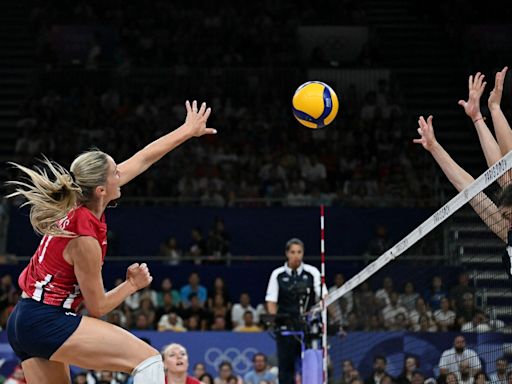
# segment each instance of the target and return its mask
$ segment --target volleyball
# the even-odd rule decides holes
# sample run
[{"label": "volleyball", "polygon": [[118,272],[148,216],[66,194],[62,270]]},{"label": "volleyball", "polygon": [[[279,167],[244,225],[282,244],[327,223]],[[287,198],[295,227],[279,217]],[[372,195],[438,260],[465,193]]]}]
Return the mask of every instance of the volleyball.
[{"label": "volleyball", "polygon": [[309,128],[321,128],[328,125],[333,121],[337,114],[339,106],[339,102],[336,94],[332,88],[323,82],[317,81],[311,81],[303,84],[296,89],[292,102],[294,116],[301,124]]}]

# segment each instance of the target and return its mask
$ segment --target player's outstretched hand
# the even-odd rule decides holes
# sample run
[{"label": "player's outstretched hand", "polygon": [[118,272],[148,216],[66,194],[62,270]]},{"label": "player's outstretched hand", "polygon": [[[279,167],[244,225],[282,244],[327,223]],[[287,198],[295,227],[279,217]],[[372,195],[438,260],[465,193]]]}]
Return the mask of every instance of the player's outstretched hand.
[{"label": "player's outstretched hand", "polygon": [[198,109],[198,104],[196,100],[193,101],[192,104],[187,100],[185,104],[187,112],[185,123],[184,125],[186,126],[190,134],[195,137],[199,137],[206,134],[215,134],[217,133],[216,129],[211,128],[207,128],[206,124],[211,112],[211,107],[206,108],[206,103],[202,102],[200,109]]},{"label": "player's outstretched hand", "polygon": [[146,263],[139,264],[135,263],[128,267],[127,272],[126,279],[137,291],[149,285],[153,279],[149,272],[149,270]]},{"label": "player's outstretched hand", "polygon": [[469,76],[468,85],[468,101],[459,100],[458,104],[462,106],[465,112],[473,121],[481,117],[480,104],[480,99],[487,83],[484,80],[485,75],[477,72],[473,78],[473,75]]},{"label": "player's outstretched hand", "polygon": [[504,67],[502,70],[496,73],[494,89],[491,92],[488,101],[488,106],[491,111],[496,110],[500,108],[501,100],[503,92],[503,86],[508,67]]},{"label": "player's outstretched hand", "polygon": [[431,114],[426,121],[422,115],[418,121],[419,126],[417,130],[421,137],[413,140],[414,143],[421,144],[427,151],[431,151],[437,142],[434,133],[433,124],[432,126],[433,117]]}]

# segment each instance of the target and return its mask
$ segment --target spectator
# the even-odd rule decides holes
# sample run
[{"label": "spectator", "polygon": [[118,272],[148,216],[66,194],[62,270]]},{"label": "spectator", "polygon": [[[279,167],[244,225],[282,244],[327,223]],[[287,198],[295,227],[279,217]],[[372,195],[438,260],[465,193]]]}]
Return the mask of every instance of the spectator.
[{"label": "spectator", "polygon": [[200,382],[204,384],[214,384],[214,380],[213,376],[208,373],[205,373],[199,377]]},{"label": "spectator", "polygon": [[206,288],[200,284],[200,278],[198,272],[194,272],[189,275],[188,284],[182,287],[180,291],[181,301],[184,308],[187,308],[190,304],[189,298],[191,294],[195,294],[198,299],[202,308],[204,306],[207,300],[208,296],[208,292]]},{"label": "spectator", "polygon": [[468,375],[472,376],[482,368],[480,360],[475,351],[466,347],[465,338],[461,335],[455,337],[453,348],[444,351],[441,356],[439,363],[440,375],[446,375],[449,373],[455,373],[459,375],[460,371],[459,367],[462,362],[467,362]]},{"label": "spectator", "polygon": [[419,367],[419,361],[417,357],[413,356],[408,356],[404,359],[404,363],[402,372],[396,379],[396,384],[412,384],[413,376]]},{"label": "spectator", "polygon": [[[329,288],[329,294],[333,292],[337,289],[341,287],[345,282],[345,278],[343,274],[341,273],[336,273],[334,280],[334,285]],[[347,312],[349,312],[353,310],[353,295],[352,291],[349,291],[349,292],[339,299],[339,300],[343,300],[347,302],[345,308]]]},{"label": "spectator", "polygon": [[416,370],[412,375],[411,384],[422,384],[426,383],[424,374],[420,371]]},{"label": "spectator", "polygon": [[160,319],[158,323],[158,328],[157,326],[158,331],[167,331],[180,332],[184,332],[187,330],[183,326],[183,321],[175,312],[171,312],[163,315]]},{"label": "spectator", "polygon": [[490,383],[493,384],[507,384],[507,374],[508,362],[506,358],[505,357],[501,357],[496,360],[496,370],[490,376]]},{"label": "spectator", "polygon": [[178,246],[176,238],[174,236],[170,236],[165,242],[161,243],[160,247],[159,256],[163,257],[165,258],[164,262],[170,265],[179,265],[182,257],[183,252]]},{"label": "spectator", "polygon": [[461,327],[472,320],[477,312],[477,310],[474,299],[474,294],[467,292],[462,295],[462,304],[458,305],[456,313],[456,323],[458,327]]},{"label": "spectator", "polygon": [[221,315],[215,315],[214,317],[213,315],[213,320],[210,329],[212,331],[227,331],[228,329],[225,316]]},{"label": "spectator", "polygon": [[167,315],[171,313],[176,313],[180,312],[180,308],[175,305],[174,306],[173,299],[171,293],[167,292],[163,294],[163,303],[162,307],[161,307],[156,310],[155,319],[156,322],[160,322],[163,316]]},{"label": "spectator", "polygon": [[400,295],[400,299],[399,300],[401,305],[405,307],[409,312],[413,311],[415,308],[417,298],[418,299],[419,295],[418,293],[414,291],[414,286],[412,282],[409,281],[405,283],[404,288],[404,293]]},{"label": "spectator", "polygon": [[[229,380],[233,374],[233,371],[231,363],[227,361],[224,361],[220,363],[219,368],[219,376],[215,378],[214,383],[215,384],[230,384]],[[243,382],[242,378],[238,377],[237,378],[237,384],[243,384]]]},{"label": "spectator", "polygon": [[253,314],[254,321],[259,324],[259,315],[254,307],[252,307],[250,297],[247,292],[242,292],[240,295],[240,302],[233,305],[231,312],[231,320],[234,327],[239,326],[242,322],[244,313],[247,311],[251,311]]},{"label": "spectator", "polygon": [[419,297],[416,302],[415,310],[412,311],[409,315],[410,324],[413,331],[419,331],[420,325],[419,321],[421,316],[427,316],[430,324],[435,324],[432,317],[432,313],[426,304],[424,299],[421,297]]},{"label": "spectator", "polygon": [[476,310],[474,315],[472,321],[466,323],[461,326],[461,332],[475,332],[479,333],[484,332],[489,332],[493,329],[490,327],[488,319],[485,313],[481,310]]},{"label": "spectator", "polygon": [[338,384],[349,384],[353,382],[356,378],[359,378],[359,375],[353,364],[352,360],[344,360],[342,363],[342,377],[335,383]]},{"label": "spectator", "polygon": [[171,295],[173,305],[177,306],[180,304],[181,298],[180,294],[176,289],[172,289],[173,285],[171,278],[167,277],[162,280],[160,292],[157,293],[157,302],[156,304],[157,308],[164,306],[165,298],[164,300],[164,295],[167,293]]},{"label": "spectator", "polygon": [[215,221],[213,229],[210,231],[207,243],[208,255],[212,256],[214,260],[221,261],[225,262],[230,253],[230,243],[231,237],[227,231],[226,232],[224,221],[218,218]]},{"label": "spectator", "polygon": [[391,292],[389,295],[389,300],[390,300],[389,304],[385,306],[382,310],[382,317],[384,322],[384,326],[388,329],[393,329],[395,326],[396,317],[400,314],[403,315],[405,321],[407,322],[408,317],[408,313],[405,307],[401,306],[399,303],[399,296],[397,292]]},{"label": "spectator", "polygon": [[437,327],[435,323],[431,319],[428,315],[424,314],[419,317],[418,322],[419,325],[418,332],[435,332],[437,331]]},{"label": "spectator", "polygon": [[192,257],[195,264],[201,264],[203,257],[207,255],[207,243],[202,234],[201,229],[197,227],[192,229],[191,234],[191,243],[189,247],[188,255]]},{"label": "spectator", "polygon": [[366,255],[370,255],[379,256],[388,250],[393,245],[391,241],[388,236],[388,228],[382,224],[377,226],[374,237],[370,241],[367,249],[365,253]]},{"label": "spectator", "polygon": [[369,324],[371,316],[375,314],[374,313],[376,305],[376,299],[368,281],[364,281],[359,288],[357,288],[354,294],[354,306],[356,310],[357,317],[363,325],[364,323],[366,328]]},{"label": "spectator", "polygon": [[212,306],[209,310],[210,314],[213,318],[219,317],[219,316],[224,318],[224,322],[226,325],[226,329],[232,329],[231,319],[230,312],[224,300],[223,294],[217,293],[214,298]]},{"label": "spectator", "polygon": [[489,380],[485,372],[480,371],[475,374],[473,378],[473,383],[476,384],[488,384],[489,382]]},{"label": "spectator", "polygon": [[469,367],[469,362],[467,361],[462,361],[459,365],[459,371],[454,373],[457,375],[458,381],[459,384],[474,384],[474,376],[478,374],[478,370],[476,373],[472,374],[471,375],[471,371]]},{"label": "spectator", "polygon": [[190,325],[190,321],[192,317],[197,316],[198,323],[198,329],[206,330],[208,325],[209,315],[207,311],[203,307],[200,302],[198,296],[194,293],[190,293],[189,299],[190,305],[182,311],[182,316],[185,322],[189,322],[186,326],[188,330],[197,330],[192,326]]},{"label": "spectator", "polygon": [[252,358],[253,364],[253,369],[246,373],[243,379],[245,384],[260,384],[261,382],[265,382],[269,384],[277,384],[277,376],[269,371],[269,369],[266,355],[262,353],[255,353]]},{"label": "spectator", "polygon": [[364,383],[367,384],[385,384],[380,382],[387,376],[386,371],[387,360],[384,356],[378,355],[374,357],[373,366],[373,371],[370,377],[367,378]]},{"label": "spectator", "polygon": [[386,276],[383,280],[383,287],[380,289],[376,291],[375,296],[376,301],[379,308],[382,308],[390,304],[390,295],[394,290],[393,285],[393,281],[390,276]]},{"label": "spectator", "polygon": [[438,310],[440,307],[441,300],[448,296],[444,289],[442,280],[440,276],[433,276],[431,287],[425,293],[425,298],[430,307],[433,311]]},{"label": "spectator", "polygon": [[243,316],[243,324],[239,325],[235,328],[234,327],[234,331],[239,332],[261,332],[262,330],[261,328],[254,323],[253,315],[253,311],[246,311]]},{"label": "spectator", "polygon": [[203,376],[206,372],[206,367],[204,363],[200,362],[199,362],[195,364],[193,370],[193,376],[199,380],[201,381],[201,376]]},{"label": "spectator", "polygon": [[222,277],[216,277],[210,290],[208,290],[208,306],[211,308],[213,304],[214,298],[219,293],[222,297],[224,302],[230,311],[231,309],[231,298],[227,287],[225,281]]},{"label": "spectator", "polygon": [[454,326],[455,322],[456,315],[450,308],[450,301],[446,298],[441,299],[440,308],[434,312],[434,319],[440,331],[445,332],[452,330]]},{"label": "spectator", "polygon": [[85,372],[78,372],[80,373],[76,374],[73,380],[73,384],[88,384],[87,381],[87,373]]},{"label": "spectator", "polygon": [[462,310],[464,299],[465,294],[469,293],[474,296],[475,291],[469,284],[469,275],[463,271],[458,276],[458,284],[450,290],[450,297],[452,309],[457,313]]}]

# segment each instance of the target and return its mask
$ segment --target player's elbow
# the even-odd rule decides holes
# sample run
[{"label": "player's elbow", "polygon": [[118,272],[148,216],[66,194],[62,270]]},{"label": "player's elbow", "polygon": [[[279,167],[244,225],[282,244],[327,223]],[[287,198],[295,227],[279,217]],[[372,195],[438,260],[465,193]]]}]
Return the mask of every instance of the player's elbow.
[{"label": "player's elbow", "polygon": [[87,306],[87,310],[88,314],[92,317],[99,318],[103,316],[107,313],[107,310],[98,302],[94,302],[92,303],[88,303]]},{"label": "player's elbow", "polygon": [[103,316],[103,314],[101,310],[99,308],[95,307],[89,307],[87,308],[89,316],[96,318],[99,318]]}]

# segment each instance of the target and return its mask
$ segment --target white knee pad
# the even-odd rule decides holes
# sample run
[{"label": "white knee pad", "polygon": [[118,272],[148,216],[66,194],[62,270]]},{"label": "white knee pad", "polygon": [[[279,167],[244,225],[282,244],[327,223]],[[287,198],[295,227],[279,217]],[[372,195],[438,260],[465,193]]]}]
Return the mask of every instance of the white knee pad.
[{"label": "white knee pad", "polygon": [[162,359],[161,355],[154,355],[140,363],[137,367],[133,370],[132,375],[134,379],[134,384],[165,384],[165,379],[164,368]]}]

